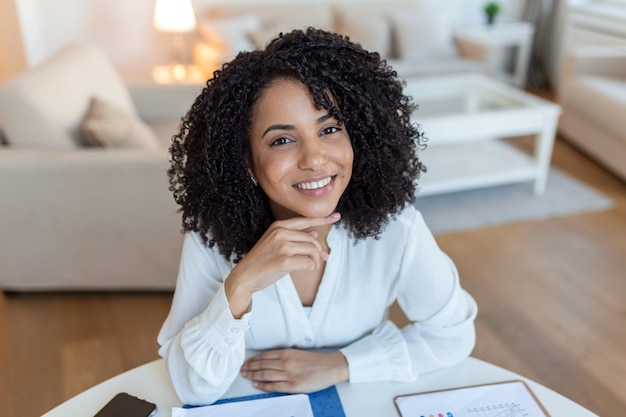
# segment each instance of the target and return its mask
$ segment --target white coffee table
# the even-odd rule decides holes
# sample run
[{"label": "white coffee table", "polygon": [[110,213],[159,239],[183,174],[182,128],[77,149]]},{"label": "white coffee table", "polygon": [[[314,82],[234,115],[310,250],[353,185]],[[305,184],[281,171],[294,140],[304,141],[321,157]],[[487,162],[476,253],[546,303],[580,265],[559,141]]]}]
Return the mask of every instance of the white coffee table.
[{"label": "white coffee table", "polygon": [[[576,403],[541,385],[512,372],[472,357],[453,367],[421,376],[415,383],[373,383],[355,384],[343,383],[336,386],[347,417],[392,417],[398,415],[393,403],[394,396],[402,394],[517,379],[525,380],[552,417],[598,417]],[[156,360],[116,376],[80,394],[46,413],[43,417],[93,416],[111,397],[120,392],[126,392],[156,403],[159,411],[157,417],[171,417],[171,408],[182,406],[169,380],[163,360]],[[252,388],[249,382],[238,377],[227,396],[240,396],[260,393]]]},{"label": "white coffee table", "polygon": [[[413,115],[413,121],[421,125],[428,140],[427,148],[419,154],[429,169],[419,181],[420,191],[418,196],[442,193],[520,182],[534,181],[533,192],[540,195],[545,189],[560,110],[559,106],[500,81],[481,74],[454,75],[408,79],[405,91],[419,107]],[[533,154],[528,154],[502,140],[520,136],[534,138]]]}]

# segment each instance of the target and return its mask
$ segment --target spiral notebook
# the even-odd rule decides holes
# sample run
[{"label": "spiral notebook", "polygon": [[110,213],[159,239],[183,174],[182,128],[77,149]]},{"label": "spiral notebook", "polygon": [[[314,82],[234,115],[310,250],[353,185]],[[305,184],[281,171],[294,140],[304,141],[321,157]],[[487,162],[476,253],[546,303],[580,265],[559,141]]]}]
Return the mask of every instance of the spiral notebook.
[{"label": "spiral notebook", "polygon": [[405,417],[551,417],[524,381],[518,380],[509,381],[428,392],[403,395],[393,398],[400,416]]}]

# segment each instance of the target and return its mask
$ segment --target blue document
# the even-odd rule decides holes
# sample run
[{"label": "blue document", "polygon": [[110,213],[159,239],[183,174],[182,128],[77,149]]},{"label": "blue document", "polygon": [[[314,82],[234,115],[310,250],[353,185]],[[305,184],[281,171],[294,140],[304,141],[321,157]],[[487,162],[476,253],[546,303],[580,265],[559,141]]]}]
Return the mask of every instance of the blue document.
[{"label": "blue document", "polygon": [[[308,394],[311,407],[314,417],[346,417],[336,387],[333,386],[323,390]],[[223,399],[219,400],[212,405],[215,405],[248,401],[289,395],[291,394],[277,393],[262,393],[253,395]],[[185,406],[185,408],[193,408],[195,407]]]},{"label": "blue document", "polygon": [[[336,386],[332,386],[323,390],[308,394],[312,409],[315,417],[346,417],[337,391]],[[225,399],[220,400],[215,403],[216,404],[239,401],[245,401],[255,399],[272,397],[273,396],[288,395],[290,394],[274,393],[265,393],[261,394]]]}]

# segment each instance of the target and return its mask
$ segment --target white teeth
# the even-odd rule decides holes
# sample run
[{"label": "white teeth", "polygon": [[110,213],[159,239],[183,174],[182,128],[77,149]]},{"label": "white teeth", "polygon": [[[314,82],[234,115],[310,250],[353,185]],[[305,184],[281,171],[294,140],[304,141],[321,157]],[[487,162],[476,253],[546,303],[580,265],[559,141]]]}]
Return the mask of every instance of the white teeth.
[{"label": "white teeth", "polygon": [[331,177],[328,177],[324,179],[319,181],[313,182],[304,183],[296,184],[296,187],[301,189],[310,190],[322,188],[330,183],[332,179]]}]

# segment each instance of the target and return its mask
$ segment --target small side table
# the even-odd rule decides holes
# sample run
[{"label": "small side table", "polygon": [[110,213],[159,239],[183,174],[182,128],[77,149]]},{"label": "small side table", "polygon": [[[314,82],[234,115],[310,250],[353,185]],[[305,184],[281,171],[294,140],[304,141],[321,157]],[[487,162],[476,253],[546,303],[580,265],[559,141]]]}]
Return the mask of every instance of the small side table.
[{"label": "small side table", "polygon": [[[507,79],[514,85],[520,87],[524,87],[526,80],[529,65],[534,33],[534,28],[533,24],[526,22],[499,22],[492,25],[483,25],[461,26],[455,28],[455,36],[457,36],[478,44],[484,47],[486,51],[488,63],[495,75],[502,79]],[[504,53],[509,46],[516,48],[515,60],[512,74],[506,74],[502,66]]]}]

